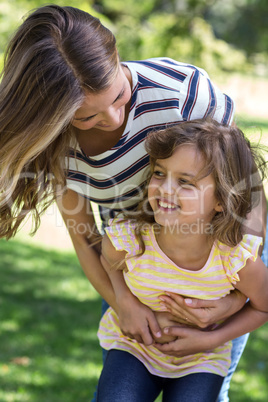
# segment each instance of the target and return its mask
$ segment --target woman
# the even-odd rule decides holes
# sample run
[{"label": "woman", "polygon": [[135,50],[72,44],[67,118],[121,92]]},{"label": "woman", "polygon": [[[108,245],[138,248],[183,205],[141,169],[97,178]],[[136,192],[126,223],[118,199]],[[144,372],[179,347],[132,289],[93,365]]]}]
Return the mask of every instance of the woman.
[{"label": "woman", "polygon": [[[134,337],[138,320],[130,316],[127,306],[118,307],[111,284],[99,260],[99,248],[94,244],[99,235],[90,202],[98,203],[104,227],[108,218],[118,211],[133,208],[138,204],[142,191],[144,171],[148,164],[148,157],[142,144],[150,129],[210,115],[220,122],[231,123],[233,115],[233,102],[213,85],[204,71],[169,59],[157,59],[140,62],[120,63],[114,37],[111,32],[100,24],[99,20],[75,8],[52,5],[36,9],[21,25],[8,46],[0,89],[0,115],[1,205],[0,209],[1,223],[0,236],[8,238],[14,236],[25,216],[32,210],[36,230],[39,223],[39,212],[56,199],[68,229],[81,265],[90,282],[121,318],[124,330]],[[176,298],[176,309],[181,312],[182,321],[185,316],[198,326],[206,326],[239,310],[245,302],[244,296],[234,292],[222,302],[206,303],[195,301],[191,304],[199,309],[189,308],[183,300]],[[159,328],[154,313],[145,306],[141,306],[141,313],[149,319],[158,334]],[[142,340],[146,343],[153,341],[150,337]],[[175,349],[166,353],[176,353]],[[174,303],[170,300],[172,310]]]}]

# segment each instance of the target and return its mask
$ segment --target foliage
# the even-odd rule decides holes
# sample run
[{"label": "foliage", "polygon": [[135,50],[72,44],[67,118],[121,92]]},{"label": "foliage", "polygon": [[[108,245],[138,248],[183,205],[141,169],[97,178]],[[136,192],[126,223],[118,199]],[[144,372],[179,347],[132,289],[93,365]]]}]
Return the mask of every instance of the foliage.
[{"label": "foliage", "polygon": [[[267,45],[268,35],[267,31],[268,17],[268,8],[266,0],[240,0],[236,3],[232,0],[182,0],[88,0],[75,1],[55,0],[56,4],[75,6],[99,16],[102,20],[116,35],[121,56],[125,60],[167,56],[181,61],[198,65],[213,74],[221,71],[232,72],[238,71],[243,73],[253,71],[253,66],[257,66],[256,73],[266,74],[268,61]],[[46,4],[41,0],[2,0],[0,7],[0,66],[5,45],[13,32],[21,22],[21,18],[34,8]]]},{"label": "foliage", "polygon": [[245,50],[248,57],[257,53],[267,52],[268,30],[267,32],[268,18],[268,5],[266,0],[242,0],[235,2],[232,0],[227,0],[223,3],[221,0],[216,0],[212,6],[207,11],[206,17],[213,26],[213,28],[217,36],[238,47]]},{"label": "foliage", "polygon": [[119,51],[122,59],[126,60],[165,56],[173,58],[183,62],[194,64],[203,68],[212,73],[216,73],[220,71],[235,71],[244,72],[249,71],[250,67],[243,52],[232,47],[222,40],[216,38],[211,27],[204,19],[202,15],[210,2],[201,1],[161,1],[151,0],[147,2],[142,1],[128,0],[128,7],[124,6],[124,0],[118,0],[111,2],[107,0],[92,1],[92,7],[107,16],[113,23],[113,31],[117,39]]},{"label": "foliage", "polygon": [[[167,56],[184,62],[197,65],[214,74],[224,71],[228,72],[233,71],[246,72],[251,71],[252,65],[247,61],[242,45],[250,42],[247,31],[239,31],[240,42],[231,41],[226,35],[227,30],[217,29],[226,25],[230,31],[240,20],[241,15],[237,11],[230,16],[229,8],[224,6],[222,16],[220,12],[222,3],[217,0],[115,0],[82,0],[78,2],[74,0],[67,1],[61,0],[55,0],[56,4],[76,6],[99,16],[104,23],[115,33],[121,57],[124,60],[138,59]],[[3,0],[0,6],[0,54],[2,53],[11,34],[21,21],[22,16],[26,14],[32,9],[46,3],[41,0]],[[254,60],[263,65],[266,60],[266,53],[259,53],[254,56]],[[262,43],[266,41],[267,37],[262,36]],[[263,0],[251,0],[254,4]],[[236,45],[236,48],[226,42],[227,41]],[[246,0],[240,0],[242,7]],[[232,0],[227,0],[227,4],[232,4]],[[260,51],[264,47],[260,47],[255,50]],[[233,5],[230,10],[237,10]],[[247,18],[246,10],[243,15]]]},{"label": "foliage", "polygon": [[24,18],[34,9],[41,6],[46,4],[53,3],[57,4],[61,6],[67,5],[69,6],[78,7],[90,13],[97,14],[92,8],[87,0],[83,0],[79,1],[79,6],[77,0],[68,0],[68,2],[64,0],[57,0],[49,2],[46,2],[42,0],[11,0],[9,1],[5,0],[1,0],[0,9],[0,53],[4,53],[3,52],[9,39],[13,33],[21,23]]}]

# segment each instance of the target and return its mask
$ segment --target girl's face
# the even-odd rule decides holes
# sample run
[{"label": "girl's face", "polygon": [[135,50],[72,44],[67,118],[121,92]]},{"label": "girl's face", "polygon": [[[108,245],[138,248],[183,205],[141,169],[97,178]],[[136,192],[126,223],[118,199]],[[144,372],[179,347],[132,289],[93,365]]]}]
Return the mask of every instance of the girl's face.
[{"label": "girl's face", "polygon": [[162,226],[187,225],[195,224],[202,220],[203,223],[209,223],[217,211],[221,211],[221,207],[215,197],[215,181],[211,174],[197,181],[195,179],[205,165],[205,161],[202,155],[194,145],[183,145],[176,148],[172,156],[166,159],[157,159],[152,177],[149,183],[148,192],[149,202],[154,212],[155,221]]},{"label": "girl's face", "polygon": [[104,131],[113,131],[121,127],[124,122],[125,116],[125,107],[131,98],[131,87],[129,79],[126,76],[121,66],[118,73],[118,74],[113,84],[106,90],[96,94],[90,93],[85,96],[85,100],[81,106],[76,112],[72,124],[75,127],[81,130],[88,130],[94,127]]}]

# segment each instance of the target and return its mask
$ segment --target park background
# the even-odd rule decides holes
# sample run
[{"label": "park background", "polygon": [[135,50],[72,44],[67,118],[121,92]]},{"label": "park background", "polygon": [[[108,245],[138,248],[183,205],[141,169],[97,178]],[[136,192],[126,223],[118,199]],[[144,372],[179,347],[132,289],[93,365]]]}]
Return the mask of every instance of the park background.
[{"label": "park background", "polygon": [[[30,220],[13,240],[0,240],[0,273],[0,402],[34,401],[45,402],[88,402],[93,394],[102,367],[101,354],[96,335],[100,313],[100,298],[85,277],[79,265],[58,210],[53,204],[43,216],[40,228],[34,237],[28,236],[32,226]],[[57,0],[57,4],[78,7],[99,17],[103,23],[113,31],[116,36],[121,59],[126,60],[165,56],[196,65],[205,69],[216,84],[236,101],[236,112],[235,121],[246,133],[250,139],[268,144],[268,4],[266,0],[159,0],[129,0],[69,1]],[[231,383],[230,402],[266,402],[268,393],[268,324],[250,335],[248,344]],[[11,34],[21,22],[24,15],[31,10],[46,3],[36,0],[0,0],[0,64],[2,64],[5,46]]]}]

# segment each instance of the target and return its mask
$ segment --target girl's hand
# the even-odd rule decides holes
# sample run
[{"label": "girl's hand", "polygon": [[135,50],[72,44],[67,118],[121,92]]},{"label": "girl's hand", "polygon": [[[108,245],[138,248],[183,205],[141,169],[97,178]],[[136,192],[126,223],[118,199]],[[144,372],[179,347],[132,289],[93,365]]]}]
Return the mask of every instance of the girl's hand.
[{"label": "girl's hand", "polygon": [[183,326],[175,326],[173,327],[169,327],[164,329],[164,333],[168,336],[172,336],[177,338],[175,340],[168,343],[162,344],[156,342],[154,345],[158,350],[165,354],[172,356],[181,357],[214,349],[217,345],[212,342],[214,334],[212,333],[215,331],[203,331],[199,329]]},{"label": "girl's hand", "polygon": [[[165,328],[166,327],[170,327],[178,324],[174,320],[173,315],[167,312],[157,311],[154,312],[154,313],[159,325],[161,329],[161,330]],[[160,343],[160,344],[167,343],[173,341],[178,337],[175,336],[166,334],[162,330],[161,332],[161,337],[159,338],[154,338],[155,342]]]},{"label": "girl's hand", "polygon": [[201,328],[205,328],[232,315],[241,309],[244,305],[246,301],[246,297],[241,293],[236,290],[223,298],[216,300],[210,300],[212,301],[189,298],[185,298],[173,293],[168,293],[160,297],[163,309],[171,313],[174,317],[173,319],[181,323],[193,324]]},{"label": "girl's hand", "polygon": [[161,337],[161,330],[154,313],[151,309],[143,304],[133,295],[129,292],[128,294],[125,294],[124,300],[117,300],[117,313],[119,320],[119,325],[121,330],[124,335],[136,340],[140,343],[144,343],[145,345],[149,345],[153,343],[154,339],[157,339]]}]

